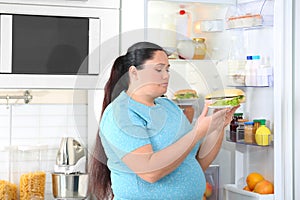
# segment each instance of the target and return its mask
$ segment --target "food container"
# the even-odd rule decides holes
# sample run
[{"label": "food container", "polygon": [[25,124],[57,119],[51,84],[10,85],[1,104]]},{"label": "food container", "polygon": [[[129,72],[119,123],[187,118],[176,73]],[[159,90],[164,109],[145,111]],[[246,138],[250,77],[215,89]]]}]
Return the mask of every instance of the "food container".
[{"label": "food container", "polygon": [[179,57],[179,58],[184,59],[193,59],[195,49],[194,42],[191,40],[179,40],[177,46],[177,50]]},{"label": "food container", "polygon": [[204,59],[206,54],[207,48],[205,41],[205,38],[193,38],[194,48],[194,52],[193,59],[200,60]]},{"label": "food container", "polygon": [[47,153],[47,145],[39,145],[35,146],[11,146],[11,153],[10,157],[11,161],[11,166],[10,170],[11,176],[11,181],[16,184],[17,184],[18,188],[18,200],[25,200],[32,199],[41,200],[45,199],[46,177],[46,173],[43,168],[43,164],[44,160],[48,158]]},{"label": "food container", "polygon": [[224,187],[224,200],[274,200],[274,195],[272,194],[266,194],[262,195],[257,193],[246,191],[242,189],[237,187],[237,185],[233,184],[225,184]]},{"label": "food container", "polygon": [[88,180],[89,176],[87,173],[83,174],[72,174],[56,173],[52,173],[52,185],[53,197],[56,199],[84,199],[88,197]]},{"label": "food container", "polygon": [[16,200],[17,198],[17,185],[5,180],[0,180],[0,199],[3,200]]}]

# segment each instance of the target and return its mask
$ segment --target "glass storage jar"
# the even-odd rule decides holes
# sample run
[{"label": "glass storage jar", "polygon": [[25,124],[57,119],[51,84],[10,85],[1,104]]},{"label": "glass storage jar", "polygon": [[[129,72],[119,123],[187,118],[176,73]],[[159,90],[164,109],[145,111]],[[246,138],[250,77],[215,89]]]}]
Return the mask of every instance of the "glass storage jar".
[{"label": "glass storage jar", "polygon": [[245,122],[244,138],[244,142],[250,144],[254,144],[255,142],[255,133],[253,132],[253,128],[254,122]]},{"label": "glass storage jar", "polygon": [[193,42],[195,47],[193,59],[204,59],[206,54],[207,48],[206,44],[205,43],[205,38],[193,38]]}]

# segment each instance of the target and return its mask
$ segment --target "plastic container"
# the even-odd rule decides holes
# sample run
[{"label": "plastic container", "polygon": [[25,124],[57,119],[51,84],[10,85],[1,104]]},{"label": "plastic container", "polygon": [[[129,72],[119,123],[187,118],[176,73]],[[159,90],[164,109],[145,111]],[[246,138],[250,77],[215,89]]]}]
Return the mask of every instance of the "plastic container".
[{"label": "plastic container", "polygon": [[193,59],[200,60],[204,59],[206,54],[207,47],[205,43],[205,38],[193,38],[194,45],[195,47]]},{"label": "plastic container", "polygon": [[263,146],[267,146],[270,145],[271,139],[270,137],[271,133],[270,129],[265,125],[266,121],[267,120],[262,119],[261,121],[260,119],[260,125],[258,129],[256,131],[255,138],[257,145]]},{"label": "plastic container", "polygon": [[177,12],[179,13],[176,13],[176,26],[177,38],[176,36],[177,41],[181,40],[185,40],[190,37],[191,27],[191,19],[190,14],[184,9],[182,9]]},{"label": "plastic container", "polygon": [[274,200],[274,194],[266,194],[262,195],[257,193],[246,191],[237,187],[236,185],[232,184],[225,184],[224,186],[225,200]]},{"label": "plastic container", "polygon": [[243,51],[243,47],[237,37],[238,36],[233,36],[231,40],[231,45],[230,50],[228,56],[228,62],[227,60],[228,66],[228,79],[229,85],[242,86],[246,85],[245,84],[245,69],[246,61],[244,57],[245,57]]},{"label": "plastic container", "polygon": [[273,84],[273,68],[271,66],[270,62],[270,58],[268,57],[266,58],[262,58],[262,63],[257,70],[257,86],[272,86]]},{"label": "plastic container", "polygon": [[18,188],[17,184],[13,183],[10,178],[10,174],[9,172],[10,162],[9,164],[10,158],[10,149],[7,147],[1,147],[0,152],[1,163],[0,172],[0,199],[3,200],[16,200],[17,198],[17,194]]},{"label": "plastic container", "polygon": [[23,200],[33,199],[37,200],[41,200],[45,199],[45,194],[46,174],[43,170],[42,163],[45,159],[49,159],[47,153],[47,145],[41,145],[43,146],[36,145],[38,146],[13,146],[11,152],[11,173],[12,181],[17,184],[19,188],[18,199]]}]

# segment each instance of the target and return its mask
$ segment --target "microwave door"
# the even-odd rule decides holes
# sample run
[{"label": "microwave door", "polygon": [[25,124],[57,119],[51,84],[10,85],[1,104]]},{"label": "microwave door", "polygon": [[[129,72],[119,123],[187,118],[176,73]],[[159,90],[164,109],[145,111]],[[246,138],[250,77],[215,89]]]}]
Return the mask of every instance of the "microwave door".
[{"label": "microwave door", "polygon": [[89,52],[87,62],[88,60],[88,74],[94,74],[98,75],[100,72],[100,26],[100,19],[98,18],[90,18],[89,21]]},{"label": "microwave door", "polygon": [[0,73],[12,73],[12,20],[13,16],[11,15],[2,15],[4,14],[0,15],[0,61]]}]

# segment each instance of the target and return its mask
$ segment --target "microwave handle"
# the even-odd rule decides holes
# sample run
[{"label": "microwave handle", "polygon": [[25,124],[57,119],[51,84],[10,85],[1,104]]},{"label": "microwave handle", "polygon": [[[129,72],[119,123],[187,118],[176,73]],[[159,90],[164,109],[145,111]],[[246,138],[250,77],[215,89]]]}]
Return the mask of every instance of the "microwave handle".
[{"label": "microwave handle", "polygon": [[98,18],[90,18],[89,21],[89,45],[88,66],[89,66],[88,70],[88,74],[94,74],[98,75],[100,72],[100,28],[100,19]]},{"label": "microwave handle", "polygon": [[2,15],[4,14],[0,15],[0,73],[12,73],[12,24],[13,16],[11,15]]}]

